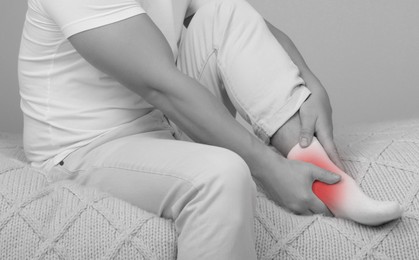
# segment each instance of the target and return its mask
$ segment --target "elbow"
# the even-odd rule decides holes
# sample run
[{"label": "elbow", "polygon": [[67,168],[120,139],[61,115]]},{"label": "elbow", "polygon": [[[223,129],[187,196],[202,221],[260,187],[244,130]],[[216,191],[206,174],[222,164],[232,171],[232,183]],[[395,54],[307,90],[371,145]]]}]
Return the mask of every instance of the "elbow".
[{"label": "elbow", "polygon": [[146,79],[139,93],[147,102],[160,109],[162,105],[166,105],[171,102],[171,101],[176,95],[178,89],[180,89],[176,87],[179,85],[178,80],[180,72],[175,68],[176,71],[167,70],[160,75],[156,77],[152,77],[151,79]]},{"label": "elbow", "polygon": [[140,73],[131,77],[132,80],[123,82],[125,86],[130,86],[129,88],[139,95],[152,105],[160,109],[164,106],[170,105],[173,101],[183,95],[183,86],[185,83],[185,75],[181,72],[174,66],[164,66],[157,69],[149,70],[148,73]]},{"label": "elbow", "polygon": [[146,101],[154,106],[158,107],[158,104],[160,104],[162,99],[164,99],[168,95],[156,88],[149,87],[145,87],[147,88],[144,88],[141,94],[140,94],[142,98],[144,98]]}]

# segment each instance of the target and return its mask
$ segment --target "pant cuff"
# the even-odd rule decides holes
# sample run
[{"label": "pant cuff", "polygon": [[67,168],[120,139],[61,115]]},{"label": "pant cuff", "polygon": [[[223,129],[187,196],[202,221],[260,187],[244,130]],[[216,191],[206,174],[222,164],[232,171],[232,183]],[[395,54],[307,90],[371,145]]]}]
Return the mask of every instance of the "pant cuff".
[{"label": "pant cuff", "polygon": [[273,111],[269,117],[265,118],[257,124],[253,123],[252,125],[255,135],[259,138],[266,144],[270,144],[270,139],[283,124],[284,124],[299,110],[301,106],[310,95],[311,91],[305,86],[301,85],[294,90],[294,92],[283,106],[278,108]]}]

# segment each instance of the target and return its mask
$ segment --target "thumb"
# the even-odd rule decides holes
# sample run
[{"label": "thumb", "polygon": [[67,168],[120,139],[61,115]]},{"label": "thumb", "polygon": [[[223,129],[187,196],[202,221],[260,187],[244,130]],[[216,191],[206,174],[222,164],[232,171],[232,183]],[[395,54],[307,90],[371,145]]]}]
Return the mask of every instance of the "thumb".
[{"label": "thumb", "polygon": [[340,181],[341,180],[341,176],[332,172],[316,167],[314,168],[318,168],[313,171],[313,178],[316,180],[329,184],[334,184]]},{"label": "thumb", "polygon": [[299,143],[302,148],[304,148],[308,147],[311,143],[313,138],[315,127],[316,121],[316,117],[312,116],[300,116],[301,126],[300,134]]}]

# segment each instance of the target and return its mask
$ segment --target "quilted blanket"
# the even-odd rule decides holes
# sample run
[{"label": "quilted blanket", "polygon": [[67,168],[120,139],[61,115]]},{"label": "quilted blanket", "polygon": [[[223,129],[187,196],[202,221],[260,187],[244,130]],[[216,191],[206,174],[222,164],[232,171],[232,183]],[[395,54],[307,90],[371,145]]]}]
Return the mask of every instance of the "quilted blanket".
[{"label": "quilted blanket", "polygon": [[[21,137],[17,135],[0,133],[0,259],[176,259],[176,233],[172,221],[160,218],[93,188],[80,186],[68,181],[48,183],[43,173],[32,168],[28,165],[23,152]],[[338,149],[348,172],[368,195],[378,200],[397,200],[406,210],[402,218],[378,227],[363,226],[347,220],[320,216],[296,216],[277,206],[259,190],[257,212],[254,223],[257,236],[256,246],[259,259],[419,259],[419,119],[397,122],[385,123],[356,127],[338,132],[336,138]]]}]

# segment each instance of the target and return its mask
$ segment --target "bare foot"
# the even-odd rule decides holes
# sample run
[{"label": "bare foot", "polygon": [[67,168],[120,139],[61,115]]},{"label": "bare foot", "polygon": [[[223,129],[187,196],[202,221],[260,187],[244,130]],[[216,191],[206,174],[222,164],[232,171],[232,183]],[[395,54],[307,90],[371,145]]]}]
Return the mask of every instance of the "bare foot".
[{"label": "bare foot", "polygon": [[304,161],[338,174],[341,176],[341,181],[335,184],[330,185],[317,181],[314,182],[312,188],[314,193],[329,209],[336,217],[346,218],[362,224],[371,225],[379,225],[400,217],[402,213],[402,209],[397,202],[387,201],[377,201],[367,196],[360,188],[352,178],[336,166],[329,158],[321,145],[315,137],[310,146],[304,149],[298,144],[300,129],[300,118],[298,112],[287,121],[276,133],[272,138],[271,143],[281,154],[289,159]]},{"label": "bare foot", "polygon": [[329,158],[321,145],[315,137],[309,147],[302,149],[299,144],[295,145],[288,154],[288,159],[304,161],[338,174],[341,176],[341,181],[331,185],[317,181],[313,182],[313,191],[320,200],[322,200],[332,213],[337,217],[346,218],[365,225],[379,225],[401,217],[403,211],[398,203],[393,201],[378,201],[371,198],[365,194],[351,177],[337,167]]}]

